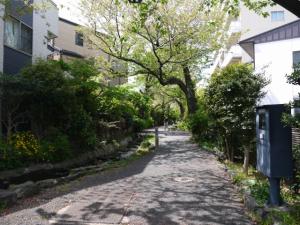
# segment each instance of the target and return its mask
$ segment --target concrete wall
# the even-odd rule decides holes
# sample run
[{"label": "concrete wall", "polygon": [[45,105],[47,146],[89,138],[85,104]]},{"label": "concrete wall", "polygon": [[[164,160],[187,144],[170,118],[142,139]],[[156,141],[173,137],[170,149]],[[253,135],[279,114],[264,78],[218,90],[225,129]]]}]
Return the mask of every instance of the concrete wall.
[{"label": "concrete wall", "polygon": [[3,18],[4,10],[4,6],[0,4],[0,72],[3,72],[3,65],[4,51],[3,46],[4,48],[3,44],[4,40],[3,41],[4,37],[4,22],[2,16]]},{"label": "concrete wall", "polygon": [[293,51],[300,51],[300,38],[291,39],[282,41],[278,41],[260,44],[255,45],[255,68],[257,72],[265,71],[265,76],[271,80],[270,85],[266,88],[267,94],[261,103],[261,105],[279,104],[283,104],[288,103],[293,100],[293,97],[297,96],[300,91],[299,86],[291,85],[286,82],[286,74],[290,74],[292,72],[293,60]]},{"label": "concrete wall", "polygon": [[47,47],[47,41],[46,37],[48,36],[48,31],[56,35],[58,35],[58,9],[57,7],[52,1],[48,0],[35,0],[34,2],[38,4],[43,2],[47,2],[47,8],[46,10],[42,10],[34,11],[33,16],[33,61],[34,61],[39,58],[46,59],[49,54],[51,54],[51,52]]},{"label": "concrete wall", "polygon": [[71,22],[67,22],[63,20],[59,20],[59,35],[56,41],[56,45],[58,48],[70,51],[75,52],[87,58],[93,57],[97,56],[101,54],[101,52],[92,49],[84,43],[84,46],[79,46],[75,44],[75,36],[76,32],[79,28],[80,27]]}]

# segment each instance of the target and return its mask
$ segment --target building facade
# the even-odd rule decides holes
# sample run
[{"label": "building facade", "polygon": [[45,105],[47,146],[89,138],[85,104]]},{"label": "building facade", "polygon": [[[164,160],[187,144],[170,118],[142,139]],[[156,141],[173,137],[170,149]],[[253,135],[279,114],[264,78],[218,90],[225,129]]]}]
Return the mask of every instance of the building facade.
[{"label": "building facade", "polygon": [[80,29],[80,25],[78,24],[63,18],[59,18],[59,35],[56,41],[55,46],[59,49],[61,53],[61,57],[64,59],[81,58],[93,58],[98,56],[102,53],[98,50],[92,49],[86,42],[82,34],[79,30]]},{"label": "building facade", "polygon": [[232,21],[230,25],[229,34],[237,37],[232,43],[224,48],[220,53],[215,63],[215,68],[223,68],[230,64],[237,62],[251,63],[252,59],[237,43],[240,41],[264,32],[269,30],[283,25],[289,23],[298,19],[296,16],[284,8],[278,5],[266,7],[265,11],[269,13],[269,16],[265,17],[257,14],[249,9],[243,5],[241,5],[240,10],[240,15],[237,19]]},{"label": "building facade", "polygon": [[39,59],[46,59],[52,53],[52,49],[49,46],[53,44],[58,34],[58,10],[56,5],[50,0],[33,0],[36,5],[42,4],[47,5],[45,9],[29,11],[24,10],[22,11],[18,10],[25,7],[22,0],[11,0],[11,4],[10,11],[2,6],[2,16],[6,9],[6,17],[1,17],[0,27],[4,28],[0,30],[0,70],[7,74],[17,74],[23,67],[32,63]]},{"label": "building facade", "polygon": [[256,71],[263,74],[270,80],[270,84],[266,88],[266,96],[260,103],[260,105],[267,105],[286,104],[299,97],[300,89],[297,85],[288,84],[287,81],[286,75],[292,73],[294,65],[300,63],[300,19],[295,21],[265,32],[244,40],[240,42],[240,46],[250,55],[254,63]]},{"label": "building facade", "polygon": [[[84,26],[64,18],[59,18],[59,33],[58,37],[55,42],[55,50],[59,52],[59,58],[66,61],[72,59],[81,58],[85,59],[101,57],[109,61],[111,60],[109,56],[105,54],[100,50],[89,44],[84,37],[84,35],[80,32],[80,28]],[[119,85],[127,83],[128,79],[124,77],[118,77],[114,78],[106,78],[107,85],[112,86]],[[127,69],[125,68],[121,62],[112,63],[116,71],[123,71]]]}]

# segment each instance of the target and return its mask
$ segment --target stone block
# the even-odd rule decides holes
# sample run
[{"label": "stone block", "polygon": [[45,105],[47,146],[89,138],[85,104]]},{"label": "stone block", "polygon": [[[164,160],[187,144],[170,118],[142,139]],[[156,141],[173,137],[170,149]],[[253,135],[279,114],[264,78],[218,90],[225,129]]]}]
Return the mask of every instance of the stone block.
[{"label": "stone block", "polygon": [[41,189],[50,188],[56,186],[58,183],[57,179],[46,179],[48,180],[43,180],[36,183],[40,190]]},{"label": "stone block", "polygon": [[258,205],[254,197],[250,196],[252,195],[245,194],[244,197],[244,203],[246,208],[251,211],[255,211],[257,209]]},{"label": "stone block", "polygon": [[0,203],[3,204],[5,205],[3,206],[9,206],[14,204],[17,200],[17,194],[15,192],[6,190],[0,190]]},{"label": "stone block", "polygon": [[17,198],[20,199],[20,198],[29,197],[34,195],[38,193],[39,192],[39,188],[37,184],[33,183],[32,181],[28,181],[28,182],[18,185],[11,186],[10,190],[15,192],[17,194]]}]

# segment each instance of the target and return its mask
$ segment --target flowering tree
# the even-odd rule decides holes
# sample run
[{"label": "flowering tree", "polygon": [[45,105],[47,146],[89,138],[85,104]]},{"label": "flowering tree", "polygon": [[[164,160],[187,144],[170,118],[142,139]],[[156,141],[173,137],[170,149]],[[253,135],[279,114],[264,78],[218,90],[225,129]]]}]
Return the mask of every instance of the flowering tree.
[{"label": "flowering tree", "polygon": [[[91,0],[82,0],[82,9],[88,21],[89,28],[84,31],[85,37],[92,45],[116,60],[127,62],[130,75],[137,75],[139,74],[153,76],[162,86],[172,85],[176,85],[181,89],[185,96],[189,114],[193,114],[197,108],[197,104],[194,85],[198,78],[202,68],[208,65],[213,54],[219,47],[224,33],[224,18],[226,14],[218,4],[213,7],[208,7],[205,1],[199,0],[168,0],[170,1],[146,0],[139,4],[130,4],[124,1],[112,0],[95,1]],[[101,67],[109,66],[105,61]]]}]

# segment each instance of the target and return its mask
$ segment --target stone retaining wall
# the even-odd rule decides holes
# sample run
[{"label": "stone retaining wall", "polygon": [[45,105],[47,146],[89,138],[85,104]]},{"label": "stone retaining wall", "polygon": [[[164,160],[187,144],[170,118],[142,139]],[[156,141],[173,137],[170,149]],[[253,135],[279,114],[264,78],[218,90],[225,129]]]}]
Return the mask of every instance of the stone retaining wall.
[{"label": "stone retaining wall", "polygon": [[134,137],[134,138],[130,136],[123,139],[118,142],[104,144],[97,150],[83,154],[76,158],[72,159],[56,164],[45,164],[37,165],[26,168],[22,168],[14,170],[0,172],[0,201],[1,205],[8,206],[14,204],[18,199],[31,196],[37,194],[40,190],[51,187],[56,185],[74,180],[81,176],[102,171],[110,159],[114,159],[123,158],[124,153],[128,153],[128,151],[132,150],[132,145],[136,145],[142,140],[142,136]]}]

